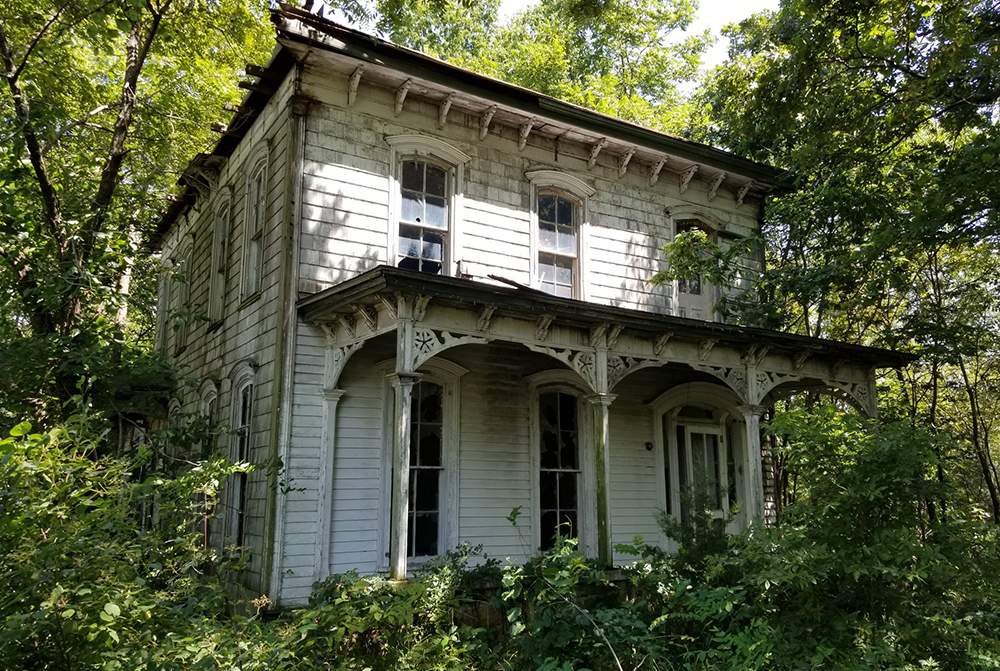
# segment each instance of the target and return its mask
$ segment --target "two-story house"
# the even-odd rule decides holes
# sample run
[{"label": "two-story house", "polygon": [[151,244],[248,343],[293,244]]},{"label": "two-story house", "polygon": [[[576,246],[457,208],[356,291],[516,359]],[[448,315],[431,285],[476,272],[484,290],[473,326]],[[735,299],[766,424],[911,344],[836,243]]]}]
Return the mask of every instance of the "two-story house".
[{"label": "two-story house", "polygon": [[232,426],[231,457],[258,463],[280,458],[281,471],[262,469],[227,483],[215,535],[250,548],[253,559],[244,580],[282,605],[302,603],[316,580],[351,569],[403,578],[415,566],[468,540],[492,555],[520,560],[550,544],[557,529],[577,536],[583,550],[613,565],[613,545],[640,536],[669,548],[654,519],[657,510],[684,516],[688,489],[708,497],[720,512],[740,503],[732,528],[767,519],[768,484],[760,430],[761,412],[780,395],[806,388],[825,388],[871,416],[875,411],[874,370],[905,362],[890,352],[722,323],[713,312],[718,290],[696,278],[662,287],[646,282],[659,268],[660,248],[682,229],[698,226],[721,244],[758,234],[763,198],[781,178],[776,170],[720,150],[675,138],[479,75],[285,6],[274,12],[278,45],[268,66],[251,70],[256,79],[211,154],[197,156],[181,180],[185,190],[159,223],[156,244],[168,269],[162,284],[160,345],[194,386],[177,391],[177,409],[203,413]]}]

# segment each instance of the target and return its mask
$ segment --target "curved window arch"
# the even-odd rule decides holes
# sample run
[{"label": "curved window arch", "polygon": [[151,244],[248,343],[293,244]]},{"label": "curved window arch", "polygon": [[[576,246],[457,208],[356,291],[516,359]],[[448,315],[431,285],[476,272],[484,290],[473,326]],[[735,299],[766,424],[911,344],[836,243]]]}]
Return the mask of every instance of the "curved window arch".
[{"label": "curved window arch", "polygon": [[734,391],[720,385],[703,382],[682,384],[666,392],[651,403],[656,423],[655,440],[658,472],[664,510],[676,519],[687,520],[693,505],[705,506],[717,519],[724,519],[735,504],[741,511],[729,522],[728,531],[737,532],[746,524],[749,479],[745,427],[740,409],[741,401]]},{"label": "curved window arch", "polygon": [[386,141],[392,148],[392,162],[390,222],[388,229],[388,258],[394,266],[431,274],[452,275],[459,256],[457,223],[459,219],[464,165],[472,158],[439,138],[414,134],[387,137]]},{"label": "curved window arch", "polygon": [[588,218],[588,198],[596,193],[594,189],[578,178],[555,170],[536,170],[525,173],[532,186],[531,249],[532,283],[542,291],[564,298],[585,299],[585,284],[584,280],[586,227]]},{"label": "curved window arch", "polygon": [[531,401],[532,471],[532,506],[531,527],[534,546],[544,550],[552,546],[556,534],[579,538],[581,550],[592,554],[596,541],[594,530],[595,502],[590,494],[594,490],[593,473],[590,467],[593,445],[588,398],[593,394],[571,371],[552,369],[528,377]]},{"label": "curved window arch", "polygon": [[191,273],[193,264],[192,253],[192,243],[186,239],[181,245],[177,253],[173,256],[170,273],[169,294],[170,313],[168,315],[169,329],[173,336],[173,355],[180,354],[186,347],[191,325],[190,292],[192,281]]},{"label": "curved window arch", "polygon": [[263,253],[267,204],[269,147],[266,143],[263,148],[257,150],[258,154],[249,165],[244,201],[243,252],[241,280],[241,299],[246,300],[260,292],[263,272]]}]

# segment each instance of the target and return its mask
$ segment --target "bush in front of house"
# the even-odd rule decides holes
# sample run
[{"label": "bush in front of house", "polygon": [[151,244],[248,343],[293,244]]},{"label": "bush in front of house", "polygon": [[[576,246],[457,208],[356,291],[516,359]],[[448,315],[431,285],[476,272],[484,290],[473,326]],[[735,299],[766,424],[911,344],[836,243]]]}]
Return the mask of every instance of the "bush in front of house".
[{"label": "bush in front of house", "polygon": [[[523,566],[501,566],[494,560],[473,560],[478,551],[466,546],[425,567],[418,578],[398,586],[378,577],[335,575],[317,586],[308,608],[268,615],[265,597],[237,608],[224,584],[227,556],[208,550],[192,520],[210,506],[223,478],[236,468],[221,461],[204,461],[171,476],[147,468],[149,455],[108,456],[105,422],[82,412],[48,433],[35,433],[22,423],[0,445],[0,623],[0,669],[305,669],[495,669],[504,671],[590,669],[991,669],[1000,667],[1000,553],[996,529],[955,509],[931,522],[921,517],[921,502],[949,497],[933,474],[936,437],[900,423],[874,427],[828,408],[805,414],[787,413],[772,423],[787,463],[807,483],[778,525],[727,538],[709,516],[689,515],[695,529],[666,524],[666,531],[686,541],[684,551],[671,557],[638,539],[617,551],[635,556],[634,566],[610,574],[579,553],[574,540],[563,538]],[[158,501],[155,525],[140,513],[149,501]]]}]

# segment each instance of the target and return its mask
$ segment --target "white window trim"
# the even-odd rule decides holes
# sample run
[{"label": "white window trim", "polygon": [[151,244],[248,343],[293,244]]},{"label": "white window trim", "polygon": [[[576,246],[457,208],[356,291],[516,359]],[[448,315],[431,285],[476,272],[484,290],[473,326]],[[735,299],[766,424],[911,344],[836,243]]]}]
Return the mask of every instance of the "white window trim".
[{"label": "white window trim", "polygon": [[[255,378],[255,365],[245,361],[236,366],[231,374],[230,405],[231,425],[235,431],[240,425],[241,396],[245,387],[252,386],[250,413],[247,437],[247,462],[252,464],[254,443],[254,425],[256,418],[255,408],[258,398],[258,391]],[[224,529],[225,545],[240,540],[244,546],[247,542],[247,510],[243,510],[243,539],[236,539],[236,507],[234,499],[236,495],[232,482],[242,474],[236,474],[230,478],[226,487],[225,500],[227,505]],[[234,431],[229,448],[229,458],[236,464],[239,435]],[[243,486],[249,488],[249,476]],[[245,500],[249,503],[248,495]]]},{"label": "white window trim", "polygon": [[225,312],[226,281],[228,276],[230,241],[232,235],[233,207],[232,187],[226,186],[221,189],[214,207],[211,211],[213,216],[209,268],[209,291],[207,311],[210,327],[224,318]]},{"label": "white window trim", "polygon": [[[746,504],[749,500],[748,457],[745,442],[745,427],[739,407],[742,402],[735,393],[719,385],[705,382],[694,382],[677,386],[665,392],[651,402],[654,421],[654,450],[659,509],[666,510],[666,494],[665,467],[669,458],[671,478],[670,488],[672,517],[680,519],[680,489],[678,451],[676,443],[676,425],[712,427],[717,430],[720,438],[720,446],[725,445],[725,450],[735,449],[738,458],[737,467],[743,469],[743,486],[738,498],[744,503],[740,512],[727,528],[730,533],[737,533],[746,526],[747,515]],[[677,414],[684,405],[693,405],[711,409],[716,417],[712,420],[678,418]],[[734,445],[727,445],[726,422],[733,422]],[[672,542],[661,536],[660,548],[671,551],[676,550]],[[664,443],[664,417],[667,417],[666,443]],[[723,468],[727,467],[726,459],[722,458]]]},{"label": "white window trim", "polygon": [[461,235],[459,223],[463,220],[464,192],[464,166],[472,160],[470,156],[444,141],[434,137],[416,134],[406,134],[385,137],[390,147],[389,194],[386,248],[386,265],[397,266],[399,219],[401,211],[400,173],[402,160],[412,157],[428,160],[446,169],[450,177],[449,210],[448,227],[442,265],[442,276],[457,276],[457,263],[461,258]]},{"label": "white window trim", "polygon": [[[270,142],[265,140],[246,163],[250,168],[246,174],[244,194],[240,280],[240,302],[246,301],[259,293],[262,289],[264,278],[263,274],[267,231],[267,196],[269,189]],[[257,287],[251,286],[249,281],[252,276],[248,273],[250,242],[253,232],[251,228],[251,208],[255,206],[251,201],[251,190],[253,179],[262,171],[263,173],[263,190],[260,215],[260,257],[257,272]]]},{"label": "white window trim", "polygon": [[529,386],[530,416],[530,516],[531,552],[536,554],[541,546],[540,498],[540,433],[539,396],[544,393],[561,392],[576,396],[577,402],[579,440],[580,478],[577,492],[579,544],[578,549],[587,556],[597,556],[597,538],[596,483],[593,469],[594,453],[594,428],[592,406],[587,399],[594,394],[571,370],[552,369],[537,373],[526,378]]},{"label": "white window trim", "polygon": [[538,264],[539,241],[538,198],[541,192],[549,191],[566,195],[578,203],[577,260],[575,271],[573,299],[587,301],[591,293],[587,273],[589,262],[589,232],[590,224],[589,199],[596,194],[596,190],[581,179],[560,171],[545,169],[527,171],[525,175],[531,186],[529,253],[530,257],[530,286],[536,288],[540,287]]},{"label": "white window trim", "polygon": [[[460,511],[459,473],[460,465],[460,380],[469,370],[446,359],[434,358],[420,365],[417,372],[423,376],[419,379],[443,386],[443,448],[442,461],[444,472],[439,533],[439,555],[424,557],[408,557],[407,564],[409,571],[456,547],[459,543]],[[382,448],[381,452],[379,509],[377,514],[378,526],[378,549],[375,563],[377,572],[387,572],[389,568],[392,472],[392,454],[394,417],[393,389],[390,378],[394,371],[394,360],[378,363],[376,368],[383,377]]]}]

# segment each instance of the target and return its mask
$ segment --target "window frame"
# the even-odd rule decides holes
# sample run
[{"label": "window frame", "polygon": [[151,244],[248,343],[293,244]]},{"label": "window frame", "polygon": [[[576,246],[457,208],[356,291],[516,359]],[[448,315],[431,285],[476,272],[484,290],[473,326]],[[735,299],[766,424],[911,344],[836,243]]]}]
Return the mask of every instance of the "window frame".
[{"label": "window frame", "polygon": [[540,240],[539,197],[550,194],[565,198],[575,203],[574,216],[576,231],[576,252],[573,282],[573,295],[569,298],[577,300],[588,300],[589,293],[589,283],[586,276],[589,252],[589,232],[590,222],[589,199],[596,194],[596,190],[579,178],[557,170],[539,169],[526,172],[525,175],[531,186],[529,261],[530,284],[533,288],[540,289],[541,284],[539,272],[539,254],[547,250],[542,250]]},{"label": "window frame", "polygon": [[[459,488],[461,407],[460,396],[460,380],[469,371],[461,366],[445,359],[434,358],[422,364],[416,372],[421,375],[420,381],[427,381],[441,386],[443,390],[442,419],[442,455],[443,475],[440,480],[440,509],[438,537],[439,555],[408,556],[407,563],[409,571],[437,558],[458,545],[460,520],[459,511],[460,493]],[[376,366],[383,379],[382,441],[378,519],[378,549],[375,563],[377,572],[387,572],[389,568],[392,479],[393,472],[392,449],[394,437],[394,391],[391,380],[395,367],[395,361],[384,361]]]},{"label": "window frame", "polygon": [[[444,242],[440,276],[456,276],[458,264],[461,258],[460,222],[462,218],[465,165],[471,161],[471,157],[453,146],[437,138],[415,134],[388,136],[385,141],[391,146],[389,169],[389,196],[385,262],[390,266],[398,267],[400,229],[402,210],[402,164],[408,160],[418,160],[443,168],[448,178],[445,198],[448,205],[448,216],[447,229],[443,231]],[[430,227],[420,227],[425,230],[443,230]]]},{"label": "window frame", "polygon": [[228,270],[230,239],[232,234],[233,208],[232,189],[228,186],[222,188],[212,212],[213,217],[210,240],[209,261],[209,289],[207,311],[209,322],[208,329],[213,331],[225,316],[225,293]]},{"label": "window frame", "polygon": [[[254,433],[255,407],[257,399],[255,380],[255,370],[251,364],[245,362],[237,368],[234,375],[230,398],[232,435],[229,448],[229,458],[234,463],[252,463]],[[249,478],[247,472],[233,473],[226,481],[226,518],[224,528],[224,545],[246,546],[246,523],[248,502]],[[245,391],[249,391],[249,413],[245,425],[242,417],[243,401],[242,397]],[[245,439],[245,454],[241,454],[241,439]],[[240,430],[246,428],[246,435],[241,435]]]},{"label": "window frame", "polygon": [[540,492],[541,470],[541,438],[540,395],[555,392],[568,394],[576,397],[579,471],[577,485],[577,501],[578,549],[587,556],[596,556],[597,550],[595,479],[593,468],[594,452],[592,404],[589,399],[594,394],[574,373],[568,370],[550,369],[528,377],[530,410],[530,512],[531,553],[541,551],[541,497]]},{"label": "window frame", "polygon": [[[267,207],[267,196],[269,188],[269,147],[265,145],[262,155],[257,155],[252,162],[247,163],[252,167],[247,172],[244,196],[240,285],[241,302],[246,302],[260,293],[263,285],[264,252],[266,235]],[[260,175],[260,191],[256,193],[254,185]],[[252,254],[256,255],[256,259],[252,258]]]},{"label": "window frame", "polygon": [[[739,533],[749,521],[745,504],[749,499],[748,457],[746,447],[746,430],[739,407],[743,403],[732,391],[713,383],[695,382],[679,385],[663,393],[651,403],[654,422],[654,441],[659,507],[675,519],[681,519],[679,452],[676,438],[678,426],[684,426],[687,437],[691,428],[713,433],[718,436],[720,450],[719,455],[720,487],[727,484],[726,501],[731,505],[734,488],[736,497],[742,504],[739,512],[727,526],[727,533]],[[694,406],[710,411],[713,418],[680,417],[679,413],[684,406]],[[668,550],[676,550],[674,543],[665,537],[661,537],[661,548]],[[734,482],[729,483],[729,454],[733,454]],[[724,511],[717,509],[716,518],[723,518]],[[688,462],[693,461],[688,448]]]}]

